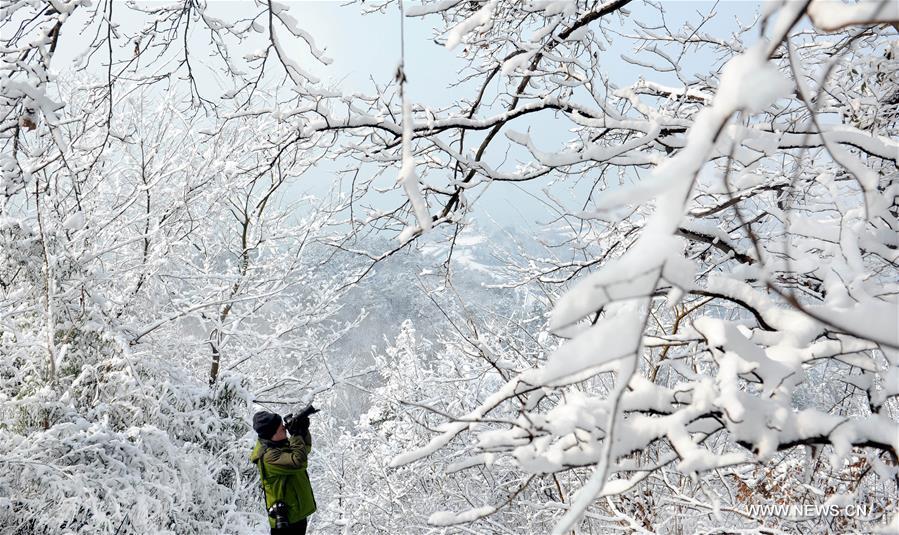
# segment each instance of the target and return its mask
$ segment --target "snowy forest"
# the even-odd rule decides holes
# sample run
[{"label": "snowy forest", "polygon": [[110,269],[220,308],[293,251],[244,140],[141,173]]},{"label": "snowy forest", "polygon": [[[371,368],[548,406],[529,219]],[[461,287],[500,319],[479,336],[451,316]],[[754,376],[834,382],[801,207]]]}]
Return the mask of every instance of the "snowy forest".
[{"label": "snowy forest", "polygon": [[2,0],[0,24],[0,534],[262,534],[270,532],[258,471],[248,458],[257,438],[250,420],[258,409],[287,414],[314,402],[308,472],[319,508],[309,519],[309,534],[776,534],[899,533],[899,2],[884,0],[663,1],[659,0],[240,0]]}]

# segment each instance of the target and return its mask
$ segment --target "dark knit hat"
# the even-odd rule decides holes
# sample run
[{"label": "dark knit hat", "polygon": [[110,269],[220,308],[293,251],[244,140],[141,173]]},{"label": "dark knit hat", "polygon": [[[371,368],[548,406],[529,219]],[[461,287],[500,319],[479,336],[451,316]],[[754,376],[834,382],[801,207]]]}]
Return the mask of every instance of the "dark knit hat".
[{"label": "dark knit hat", "polygon": [[259,411],[253,415],[253,427],[259,437],[263,439],[270,439],[277,431],[282,422],[282,417],[277,414],[265,411]]}]

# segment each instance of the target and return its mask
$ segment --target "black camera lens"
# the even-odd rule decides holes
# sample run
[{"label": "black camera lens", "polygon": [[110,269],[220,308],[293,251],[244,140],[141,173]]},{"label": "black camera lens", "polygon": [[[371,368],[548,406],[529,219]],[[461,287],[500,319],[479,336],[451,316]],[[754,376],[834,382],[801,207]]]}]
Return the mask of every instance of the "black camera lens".
[{"label": "black camera lens", "polygon": [[268,515],[275,520],[275,529],[283,529],[289,527],[288,514],[288,507],[283,501],[277,501],[268,510]]}]

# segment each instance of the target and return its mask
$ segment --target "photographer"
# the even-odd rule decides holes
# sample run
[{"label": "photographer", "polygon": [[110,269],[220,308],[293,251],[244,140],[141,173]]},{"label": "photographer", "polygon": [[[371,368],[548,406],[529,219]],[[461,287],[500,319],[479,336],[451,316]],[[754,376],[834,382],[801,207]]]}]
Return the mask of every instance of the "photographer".
[{"label": "photographer", "polygon": [[272,535],[305,535],[307,526],[307,517],[316,511],[316,506],[307,470],[307,460],[311,447],[311,436],[309,432],[309,416],[318,410],[310,405],[295,417],[288,415],[283,421],[280,415],[264,411],[257,412],[253,418],[253,426],[259,438],[250,456],[250,460],[258,466]]}]

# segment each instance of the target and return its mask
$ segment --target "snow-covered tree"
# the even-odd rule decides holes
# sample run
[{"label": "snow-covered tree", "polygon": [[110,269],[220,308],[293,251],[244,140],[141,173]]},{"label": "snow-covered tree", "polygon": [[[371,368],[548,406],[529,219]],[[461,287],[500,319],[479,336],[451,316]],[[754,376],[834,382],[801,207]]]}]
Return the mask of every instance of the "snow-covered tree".
[{"label": "snow-covered tree", "polygon": [[[895,520],[898,361],[897,327],[897,118],[895,3],[875,1],[850,5],[828,1],[769,3],[754,22],[727,36],[713,34],[715,8],[678,28],[666,23],[666,5],[646,4],[638,9],[627,2],[489,2],[429,2],[405,10],[407,17],[440,16],[446,29],[439,38],[471,60],[458,88],[474,86],[470,96],[442,109],[396,100],[401,94],[383,91],[309,125],[324,130],[340,129],[352,140],[343,150],[366,166],[401,168],[397,185],[410,194],[405,204],[359,221],[363,225],[394,230],[404,248],[416,236],[446,226],[459,231],[482,189],[499,182],[543,182],[563,240],[544,258],[526,258],[518,269],[520,282],[560,287],[547,329],[568,341],[543,363],[516,374],[473,410],[454,413],[424,447],[393,459],[396,467],[427,459],[459,437],[533,475],[580,473],[569,503],[558,511],[558,533],[586,525],[626,529],[714,530],[725,526],[802,532],[828,521],[822,517],[762,516],[747,509],[750,504],[862,505],[868,514],[839,520],[841,529],[854,530]],[[634,44],[623,60],[643,74],[626,81],[605,66],[616,38]],[[455,518],[461,523],[494,515],[507,501],[472,508]],[[532,135],[537,129],[574,133],[550,147]],[[497,429],[476,426],[519,404],[524,407]],[[569,204],[552,195],[566,185],[576,194]],[[360,180],[354,195],[369,195],[371,181]],[[392,251],[364,254],[373,262],[383,261]],[[355,234],[333,244],[348,251]],[[399,87],[415,74],[401,71]],[[420,181],[412,193],[407,181]]]},{"label": "snow-covered tree", "polygon": [[[366,308],[342,300],[378,266],[428,240],[447,243],[440,292],[453,286],[453,254],[486,193],[536,197],[546,210],[538,247],[510,245],[492,284],[523,300],[448,304],[433,298],[443,317],[426,341],[408,324],[376,363],[382,372],[378,384],[357,384],[371,405],[361,422],[318,421],[316,450],[329,481],[320,481],[323,529],[344,532],[473,530],[480,532],[779,532],[896,530],[899,452],[899,286],[898,5],[884,0],[768,1],[753,20],[724,21],[712,2],[685,18],[677,3],[623,0],[364,2],[361,9],[435,24],[434,40],[468,61],[452,85],[457,95],[449,105],[414,100],[410,87],[420,75],[401,59],[394,80],[376,80],[371,95],[324,87],[307,66],[330,62],[288,4],[257,1],[236,14],[208,2],[107,2],[13,0],[0,7],[4,32],[0,76],[0,479],[0,524],[15,533],[244,532],[262,521],[253,471],[246,463],[251,402],[296,404],[354,379],[332,365],[344,356],[331,349]],[[300,194],[299,177],[324,161],[336,161],[348,189],[324,200]],[[66,37],[90,35],[79,62],[87,72],[60,77],[53,61]],[[862,516],[758,512],[757,505],[863,506]]]},{"label": "snow-covered tree", "polygon": [[261,522],[254,473],[248,463],[250,402],[260,393],[284,395],[279,389],[295,390],[311,381],[320,346],[346,329],[330,320],[337,308],[338,283],[318,269],[326,256],[314,246],[327,218],[327,205],[309,196],[294,198],[285,192],[310,165],[303,155],[266,144],[265,136],[280,126],[264,120],[226,122],[212,136],[204,130],[215,124],[184,114],[177,93],[163,98],[135,83],[119,83],[124,95],[118,99],[106,129],[84,127],[97,119],[92,78],[74,78],[56,86],[66,102],[67,122],[16,133],[15,169],[22,170],[20,187],[6,188],[0,201],[0,349],[3,371],[0,392],[0,447],[5,465],[0,483],[2,525],[11,533],[238,532]]}]

